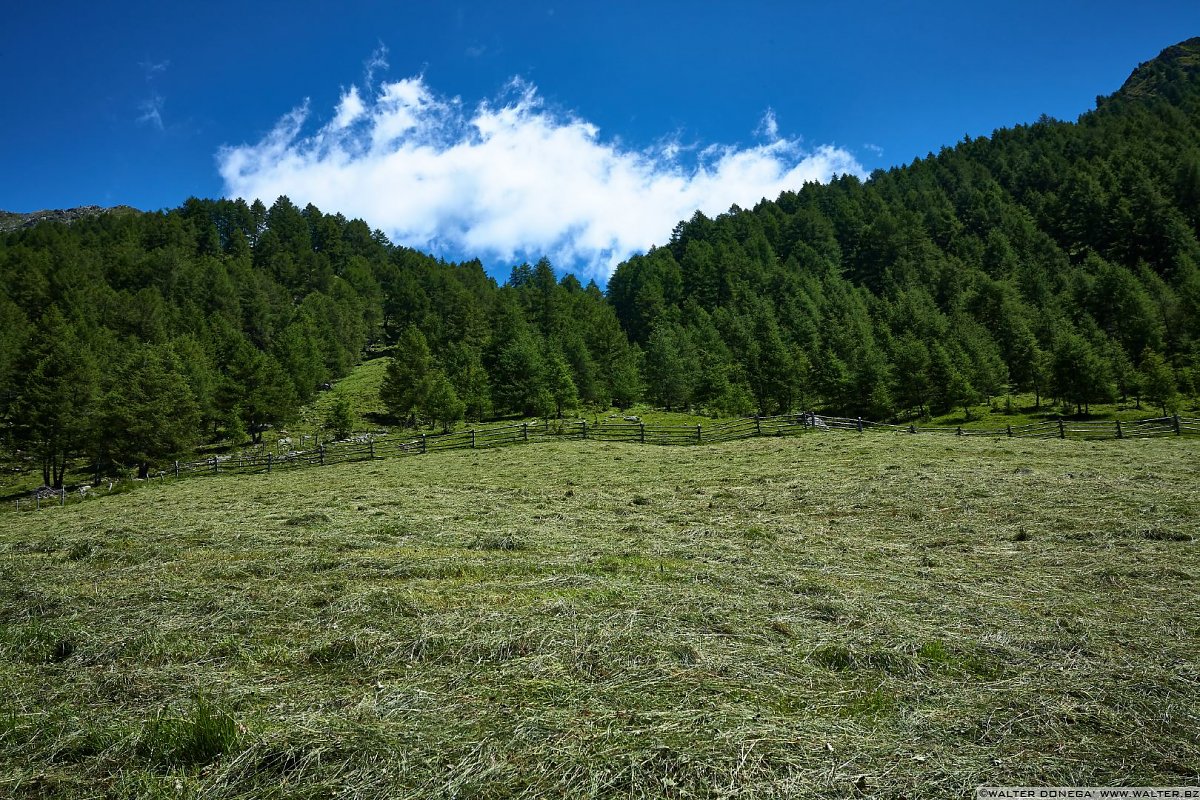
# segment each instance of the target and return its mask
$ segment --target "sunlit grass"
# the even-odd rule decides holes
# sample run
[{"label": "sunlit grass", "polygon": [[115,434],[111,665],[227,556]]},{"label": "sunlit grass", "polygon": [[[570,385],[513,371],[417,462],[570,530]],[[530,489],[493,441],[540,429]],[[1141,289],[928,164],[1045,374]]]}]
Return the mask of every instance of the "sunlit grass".
[{"label": "sunlit grass", "polygon": [[963,797],[979,783],[1062,785],[1177,785],[1197,781],[1197,663],[1200,493],[1194,440],[1090,442],[815,434],[690,449],[576,441],[332,466],[271,475],[196,478],[34,514],[0,516],[0,795],[233,797],[806,796]]},{"label": "sunlit grass", "polygon": [[[1059,419],[1118,420],[1128,422],[1163,417],[1162,408],[1144,400],[1140,405],[1132,397],[1122,402],[1090,404],[1086,414],[1079,414],[1074,404],[1054,403],[1044,398],[1039,403],[1032,393],[991,398],[990,402],[970,406],[970,417],[959,407],[940,414],[932,415],[925,423],[910,414],[897,417],[903,421],[936,426],[960,426],[978,429],[1002,429],[1009,425],[1016,427]],[[1200,403],[1194,398],[1183,398],[1176,411],[1185,416],[1200,417]]]},{"label": "sunlit grass", "polygon": [[388,356],[380,356],[358,365],[345,377],[331,384],[332,390],[319,392],[312,401],[301,409],[298,419],[286,429],[292,438],[302,434],[306,436],[333,436],[322,428],[335,403],[342,398],[348,400],[355,420],[354,431],[373,431],[383,429],[386,410],[378,395],[386,373]]}]

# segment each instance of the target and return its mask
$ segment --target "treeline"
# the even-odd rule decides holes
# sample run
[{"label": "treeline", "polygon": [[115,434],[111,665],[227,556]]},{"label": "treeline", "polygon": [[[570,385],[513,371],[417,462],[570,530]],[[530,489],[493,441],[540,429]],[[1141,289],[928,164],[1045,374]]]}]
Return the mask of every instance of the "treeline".
[{"label": "treeline", "polygon": [[46,224],[0,237],[0,429],[7,445],[37,459],[47,484],[58,485],[73,459],[84,458],[97,467],[136,467],[143,476],[152,464],[178,457],[202,441],[222,437],[237,441],[259,438],[268,427],[289,420],[321,384],[343,374],[360,359],[365,346],[380,333],[382,307],[380,281],[390,266],[387,242],[360,222],[295,207],[284,198],[268,209],[260,203],[192,200],[171,212],[107,214],[68,224]]},{"label": "treeline", "polygon": [[517,267],[504,287],[486,275],[478,261],[450,264],[393,244],[362,222],[296,206],[283,196],[269,208],[258,202],[192,200],[166,213],[107,214],[68,224],[47,224],[0,237],[0,434],[7,446],[37,460],[46,484],[58,486],[71,463],[147,471],[204,443],[258,441],[265,431],[287,424],[322,385],[345,374],[372,347],[397,344],[386,395],[398,421],[480,419],[509,415],[557,415],[585,404],[631,403],[640,395],[639,360],[600,290],[569,277],[557,281],[549,262]]},{"label": "treeline", "polygon": [[699,405],[729,412],[778,411],[806,404],[878,419],[947,410],[1008,392],[1028,392],[1086,410],[1090,403],[1145,397],[1165,409],[1200,387],[1200,89],[1191,65],[1200,47],[1194,39],[1139,69],[1122,91],[1073,124],[1046,119],[962,143],[902,168],[875,172],[867,183],[848,175],[711,219],[699,213],[676,227],[668,245],[622,264],[608,285],[609,298],[633,341],[645,349],[647,396],[665,406]]},{"label": "treeline", "polygon": [[[1086,411],[1090,403],[1144,398],[1165,412],[1200,389],[1200,87],[1192,65],[1200,56],[1197,39],[1138,69],[1123,90],[1072,125],[1047,119],[961,144],[864,182],[847,175],[710,219],[699,213],[676,227],[668,243],[619,266],[606,291],[557,274],[547,260],[516,267],[501,286],[477,262],[448,263],[391,243],[367,224],[279,198],[269,209],[259,202],[189,200],[179,209],[157,213],[114,213],[0,235],[0,436],[7,448],[37,460],[47,484],[59,485],[72,462],[148,470],[209,441],[241,442],[288,423],[321,386],[343,375],[372,348],[393,347],[382,396],[396,422],[408,424],[565,414],[576,408],[650,403],[731,415],[810,409],[877,419],[931,414],[1016,391]],[[348,427],[348,409],[342,406],[337,429]]]},{"label": "treeline", "polygon": [[447,269],[428,261],[413,260],[409,269],[399,274],[405,287],[395,295],[391,323],[398,327],[398,340],[383,388],[383,400],[396,418],[415,424],[420,420],[437,421],[447,428],[458,419],[478,420],[504,416],[560,416],[581,406],[629,405],[641,396],[639,352],[630,346],[614,312],[594,282],[585,287],[570,275],[558,281],[550,263],[543,258],[536,266],[518,265],[502,287],[490,282],[476,284],[474,292],[459,280],[464,268]]}]

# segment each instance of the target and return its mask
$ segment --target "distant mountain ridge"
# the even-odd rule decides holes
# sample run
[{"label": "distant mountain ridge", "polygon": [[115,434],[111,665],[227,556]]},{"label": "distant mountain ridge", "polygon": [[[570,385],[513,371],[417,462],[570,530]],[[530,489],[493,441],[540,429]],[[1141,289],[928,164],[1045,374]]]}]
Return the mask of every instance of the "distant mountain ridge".
[{"label": "distant mountain ridge", "polygon": [[1170,94],[1170,88],[1186,82],[1200,73],[1200,37],[1193,37],[1163,50],[1157,57],[1141,64],[1135,69],[1117,93],[1118,96],[1133,98],[1156,95],[1165,96]]},{"label": "distant mountain ridge", "polygon": [[71,223],[81,219],[111,213],[125,214],[130,213],[141,213],[138,209],[125,205],[106,207],[90,205],[66,209],[41,210],[28,213],[0,211],[0,232],[7,232],[34,226],[43,222],[58,222]]}]

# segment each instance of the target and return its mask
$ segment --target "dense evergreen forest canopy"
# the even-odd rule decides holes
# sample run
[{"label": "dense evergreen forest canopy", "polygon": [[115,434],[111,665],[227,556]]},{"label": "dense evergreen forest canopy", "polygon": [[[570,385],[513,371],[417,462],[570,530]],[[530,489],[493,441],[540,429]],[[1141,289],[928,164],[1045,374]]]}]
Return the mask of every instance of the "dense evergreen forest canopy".
[{"label": "dense evergreen forest canopy", "polygon": [[877,418],[969,404],[1010,390],[1051,397],[1079,406],[1140,392],[1168,407],[1180,391],[1195,394],[1200,343],[1200,39],[1191,39],[1137,69],[1123,88],[1074,124],[1046,119],[959,144],[902,168],[873,174],[865,183],[849,175],[709,220],[700,214],[677,226],[668,245],[621,265],[609,283],[608,296],[630,338],[646,350],[648,397],[667,405],[695,403],[776,411],[807,403]]},{"label": "dense evergreen forest canopy", "polygon": [[106,214],[0,234],[0,432],[6,446],[36,459],[46,483],[59,485],[72,462],[148,470],[207,442],[256,440],[293,419],[299,406],[374,350],[394,345],[383,396],[398,424],[564,414],[581,406],[606,408],[643,399],[669,409],[692,408],[720,414],[773,413],[808,407],[879,418],[921,415],[1017,391],[1085,408],[1092,403],[1142,395],[1165,411],[1200,384],[1200,40],[1189,40],[1136,70],[1124,87],[1074,124],[1047,119],[970,141],[863,181],[848,175],[711,219],[699,214],[677,226],[667,244],[618,266],[605,293],[570,276],[559,279],[548,261],[518,266],[501,286],[476,262],[448,263],[391,243],[367,224],[279,198],[272,204],[191,199],[171,212]]},{"label": "dense evergreen forest canopy", "polygon": [[570,276],[558,282],[548,262],[517,267],[503,288],[486,275],[478,262],[448,264],[391,243],[366,225],[279,198],[269,209],[259,202],[191,200],[167,213],[97,215],[69,224],[44,224],[0,237],[0,399],[6,444],[38,458],[47,484],[59,484],[73,459],[147,471],[207,441],[258,441],[265,431],[285,425],[322,385],[343,375],[372,349],[395,342],[398,355],[385,388],[398,420],[415,417],[435,402],[425,419],[464,416],[479,419],[508,414],[554,414],[584,403],[632,402],[638,395],[638,362],[609,305],[596,285],[582,286]]}]

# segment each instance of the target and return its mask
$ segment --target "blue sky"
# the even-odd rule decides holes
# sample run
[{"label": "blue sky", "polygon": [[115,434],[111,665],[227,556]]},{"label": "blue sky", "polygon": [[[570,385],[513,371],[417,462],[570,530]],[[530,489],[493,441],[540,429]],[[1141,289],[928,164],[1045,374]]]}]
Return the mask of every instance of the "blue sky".
[{"label": "blue sky", "polygon": [[1072,120],[1117,88],[1133,68],[1171,44],[1200,33],[1200,2],[904,3],[665,2],[523,3],[347,2],[345,9],[317,3],[164,3],[23,3],[6,10],[0,41],[0,66],[6,76],[0,142],[0,209],[19,211],[97,204],[156,209],[176,206],[189,196],[259,195],[269,204],[278,194],[365,219],[398,241],[450,258],[478,256],[501,278],[513,263],[547,254],[557,266],[603,280],[617,260],[668,238],[674,223],[698,208],[712,214],[836,172],[868,173],[1041,114]]}]

